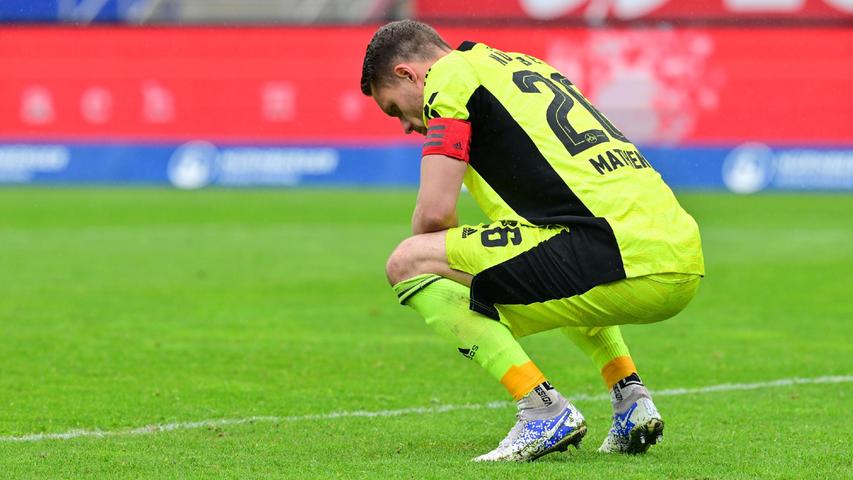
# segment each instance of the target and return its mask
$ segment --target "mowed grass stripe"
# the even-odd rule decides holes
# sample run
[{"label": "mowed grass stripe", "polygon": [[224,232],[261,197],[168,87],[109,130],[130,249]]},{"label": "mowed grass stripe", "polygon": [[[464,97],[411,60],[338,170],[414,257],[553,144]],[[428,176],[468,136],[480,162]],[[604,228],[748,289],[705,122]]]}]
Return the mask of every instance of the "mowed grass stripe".
[{"label": "mowed grass stripe", "polygon": [[[391,410],[363,411],[346,411],[281,417],[277,416],[255,416],[231,419],[217,419],[149,425],[131,429],[107,431],[103,430],[76,430],[60,433],[38,433],[19,436],[10,436],[0,437],[0,442],[32,442],[48,440],[67,440],[83,437],[96,437],[101,438],[117,436],[142,435],[173,431],[256,423],[271,422],[275,423],[320,420],[331,420],[343,418],[379,418],[406,415],[421,415],[442,413],[461,410],[477,410],[506,408],[514,404],[508,401],[494,401],[480,404],[454,404],[425,407],[415,407]],[[652,391],[655,396],[675,396],[749,390],[813,384],[829,384],[853,382],[853,374],[810,378],[793,378],[751,383],[728,383],[695,388],[677,388]],[[578,402],[597,400],[608,400],[609,394],[589,395],[580,394],[571,396],[571,401]]]}]

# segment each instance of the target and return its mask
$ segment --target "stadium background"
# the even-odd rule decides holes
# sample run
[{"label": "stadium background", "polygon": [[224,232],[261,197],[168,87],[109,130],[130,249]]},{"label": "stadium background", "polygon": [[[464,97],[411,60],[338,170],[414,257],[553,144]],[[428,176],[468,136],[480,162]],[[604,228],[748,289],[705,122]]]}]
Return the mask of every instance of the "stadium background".
[{"label": "stadium background", "polygon": [[[0,0],[0,478],[533,478],[853,478],[848,411],[853,395],[853,304],[851,290],[853,219],[853,0]],[[582,449],[523,465],[477,465],[468,461],[504,437],[516,411],[501,386],[431,331],[413,311],[399,306],[382,273],[386,256],[408,233],[418,177],[419,144],[358,91],[362,53],[375,27],[388,19],[415,17],[432,22],[451,43],[473,40],[536,55],[558,66],[640,146],[700,225],[708,274],[691,306],[671,321],[622,329],[637,364],[667,422],[665,442],[641,458],[612,457],[594,452],[610,424],[610,407],[593,364],[556,330],[521,339],[543,372],[584,411],[590,430]],[[469,195],[460,196],[459,213],[464,224],[483,219]]]},{"label": "stadium background", "polygon": [[0,161],[0,183],[160,184],[192,189],[209,185],[272,186],[329,185],[415,185],[418,173],[418,140],[402,136],[395,121],[385,118],[358,89],[360,66],[365,44],[378,22],[408,16],[434,22],[451,44],[470,39],[537,55],[564,71],[645,153],[675,188],[727,189],[744,194],[767,189],[800,190],[848,190],[853,188],[853,61],[853,2],[841,0],[612,1],[544,0],[399,1],[259,0],[240,2],[185,0],[4,0],[0,7]]}]

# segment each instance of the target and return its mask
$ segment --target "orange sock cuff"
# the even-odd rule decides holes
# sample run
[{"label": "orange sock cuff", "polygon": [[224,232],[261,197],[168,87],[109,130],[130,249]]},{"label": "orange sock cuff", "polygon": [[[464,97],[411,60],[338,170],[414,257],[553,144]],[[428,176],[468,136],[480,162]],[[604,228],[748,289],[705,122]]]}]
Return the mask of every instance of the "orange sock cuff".
[{"label": "orange sock cuff", "polygon": [[615,384],[620,380],[638,371],[637,370],[635,364],[630,356],[619,356],[608,362],[601,370],[601,374],[608,389],[612,389]]},{"label": "orange sock cuff", "polygon": [[503,376],[500,381],[513,397],[516,401],[520,399],[530,392],[538,385],[545,381],[544,375],[531,360],[519,366],[512,365]]}]

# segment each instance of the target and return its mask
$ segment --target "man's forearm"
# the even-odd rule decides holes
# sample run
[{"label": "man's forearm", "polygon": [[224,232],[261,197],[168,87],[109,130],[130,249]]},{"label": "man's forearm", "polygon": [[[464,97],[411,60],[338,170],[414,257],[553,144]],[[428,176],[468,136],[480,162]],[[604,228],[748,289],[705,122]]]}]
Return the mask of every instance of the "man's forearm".
[{"label": "man's forearm", "polygon": [[449,214],[441,215],[431,214],[416,206],[412,220],[412,230],[415,235],[440,231],[458,226],[458,217],[455,210]]}]

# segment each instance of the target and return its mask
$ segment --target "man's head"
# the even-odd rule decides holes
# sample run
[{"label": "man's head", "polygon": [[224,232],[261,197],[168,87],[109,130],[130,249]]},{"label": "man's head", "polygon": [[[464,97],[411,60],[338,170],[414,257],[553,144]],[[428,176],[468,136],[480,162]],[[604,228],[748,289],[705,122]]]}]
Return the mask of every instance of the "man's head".
[{"label": "man's head", "polygon": [[361,91],[368,96],[372,96],[382,110],[388,115],[399,119],[406,133],[413,131],[423,134],[427,132],[422,117],[424,78],[426,73],[433,63],[451,50],[449,46],[434,29],[423,23],[410,20],[403,20],[385,24],[374,35],[367,48],[364,60],[361,81]]}]

